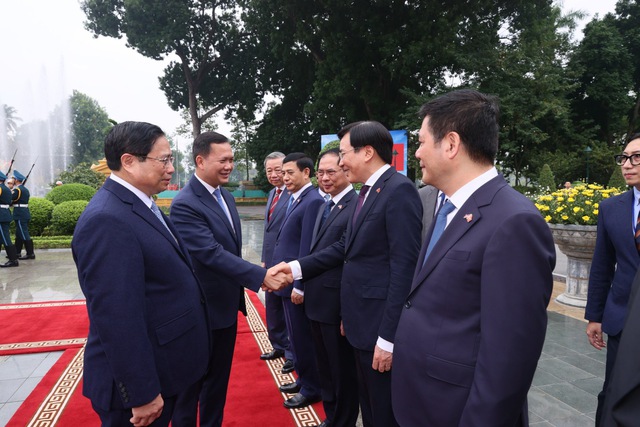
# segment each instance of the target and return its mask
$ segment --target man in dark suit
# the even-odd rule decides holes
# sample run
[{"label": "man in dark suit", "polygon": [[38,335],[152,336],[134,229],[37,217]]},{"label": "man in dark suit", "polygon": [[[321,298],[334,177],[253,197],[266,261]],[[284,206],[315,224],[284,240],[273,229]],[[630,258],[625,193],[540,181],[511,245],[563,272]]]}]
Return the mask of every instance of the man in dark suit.
[{"label": "man in dark suit", "polygon": [[433,221],[435,213],[439,207],[438,199],[439,197],[439,190],[430,185],[425,185],[418,190],[423,207],[422,226],[422,242],[424,243],[427,233]]},{"label": "man in dark suit", "polygon": [[[340,332],[340,287],[342,272],[342,264],[304,282],[304,298],[305,312],[311,323],[311,330],[315,345],[324,408],[327,418],[320,427],[351,427],[355,426],[359,411],[356,373],[353,351],[347,340]],[[357,195],[339,165],[339,149],[332,149],[321,153],[318,162],[317,178],[331,198],[319,210],[313,232],[311,247],[311,253],[317,252],[333,244],[341,239],[351,218],[357,199]]]},{"label": "man in dark suit", "polygon": [[392,391],[394,412],[400,425],[434,427],[463,426],[528,426],[527,396],[545,338],[547,319],[546,309],[552,290],[552,272],[555,265],[555,249],[550,230],[537,209],[528,199],[510,187],[494,167],[498,144],[498,100],[473,90],[458,90],[435,99],[421,107],[420,114],[423,119],[416,156],[420,161],[424,182],[440,189],[448,199],[441,207],[420,255],[412,284],[404,305],[396,333],[395,362]]},{"label": "man in dark suit", "polygon": [[[261,259],[263,268],[266,266],[266,260],[271,260],[276,239],[284,218],[290,194],[283,182],[282,167],[282,159],[286,156],[280,152],[273,152],[266,156],[264,163],[266,176],[273,188],[269,193],[265,213],[263,242]],[[283,375],[293,370],[293,356],[289,347],[289,343],[283,309],[282,297],[272,292],[267,292],[265,296],[265,302],[266,320],[269,339],[273,348],[270,352],[264,353],[259,357],[263,360],[272,360],[285,356],[285,363],[282,370]]]},{"label": "man in dark suit", "polygon": [[[609,379],[614,365],[626,315],[632,281],[640,264],[639,245],[640,233],[638,222],[640,211],[638,204],[640,197],[640,134],[635,134],[630,139],[622,154],[615,157],[616,161],[621,167],[625,181],[632,189],[624,193],[601,202],[599,208],[596,244],[590,273],[585,318],[589,321],[586,332],[591,345],[600,350],[606,346],[607,350],[604,382],[602,391],[598,394],[598,404],[596,414],[596,426],[599,425]],[[603,332],[609,337],[605,345]]]},{"label": "man in dark suit", "polygon": [[[316,215],[324,200],[310,182],[314,169],[313,161],[303,153],[291,153],[284,158],[282,167],[284,183],[291,194],[282,225],[277,236],[272,258],[266,262],[268,267],[292,260],[309,253]],[[279,391],[296,394],[284,402],[285,408],[296,408],[303,407],[320,400],[320,386],[309,320],[304,313],[303,298],[291,285],[276,293],[282,297],[285,317],[291,349],[293,353],[294,367],[298,377],[296,382],[282,385]],[[300,289],[301,283],[295,283],[296,288]]]},{"label": "man in dark suit", "polygon": [[240,219],[233,196],[221,186],[227,183],[234,166],[234,157],[229,140],[217,132],[204,132],[195,139],[192,148],[192,156],[195,166],[195,173],[188,183],[173,200],[171,208],[171,219],[187,246],[198,278],[204,289],[208,304],[211,333],[212,351],[209,369],[202,383],[194,386],[178,400],[172,423],[175,427],[196,426],[199,402],[200,426],[221,426],[236,339],[238,310],[246,316],[246,310],[243,287],[257,292],[264,282],[274,289],[280,289],[286,281],[267,274],[265,269],[242,259],[242,240]]},{"label": "man in dark suit", "polygon": [[203,376],[208,366],[209,344],[205,299],[192,267],[188,252],[176,230],[153,202],[151,196],[166,189],[174,171],[171,148],[161,129],[148,123],[125,122],[112,127],[105,140],[105,157],[112,174],[92,199],[79,219],[75,229],[72,250],[81,288],[86,298],[90,327],[84,358],[83,393],[90,399],[104,426],[167,426],[171,419],[176,397]]},{"label": "man in dark suit", "polygon": [[624,333],[621,337],[615,364],[611,371],[605,400],[603,406],[600,427],[636,427],[640,418],[640,360],[638,356],[640,352],[640,269],[633,281],[628,307],[628,312],[624,326]]},{"label": "man in dark suit", "polygon": [[420,246],[422,207],[415,185],[408,179],[391,168],[393,140],[388,130],[377,121],[366,121],[349,124],[338,133],[340,140],[340,165],[351,183],[364,183],[343,239],[328,247],[307,257],[279,266],[284,271],[292,271],[294,278],[310,279],[327,270],[344,264],[341,282],[341,311],[343,331],[354,350],[358,380],[359,399],[364,426],[391,427],[397,425],[391,406],[391,372],[397,323],[405,297],[408,293]]}]

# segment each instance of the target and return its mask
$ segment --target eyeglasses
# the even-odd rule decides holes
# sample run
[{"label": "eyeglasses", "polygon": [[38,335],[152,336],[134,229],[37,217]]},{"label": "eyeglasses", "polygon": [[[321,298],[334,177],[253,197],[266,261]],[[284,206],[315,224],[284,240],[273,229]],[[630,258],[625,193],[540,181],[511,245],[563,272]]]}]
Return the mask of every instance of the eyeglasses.
[{"label": "eyeglasses", "polygon": [[337,172],[337,170],[330,169],[328,170],[317,170],[317,175],[320,177],[324,176],[325,174],[329,177],[333,177]]},{"label": "eyeglasses", "polygon": [[343,151],[339,151],[339,159],[342,160],[346,154],[352,151],[356,152],[358,151],[360,147],[355,147],[351,149]]},{"label": "eyeglasses", "polygon": [[151,157],[143,155],[132,153],[131,154],[133,155],[140,158],[149,159],[155,160],[161,162],[165,168],[170,164],[173,164],[174,158],[172,155],[170,155],[166,157],[161,158]]},{"label": "eyeglasses", "polygon": [[636,153],[629,156],[622,154],[613,156],[617,165],[621,166],[624,165],[627,160],[629,160],[632,166],[636,166],[640,165],[640,153]]}]

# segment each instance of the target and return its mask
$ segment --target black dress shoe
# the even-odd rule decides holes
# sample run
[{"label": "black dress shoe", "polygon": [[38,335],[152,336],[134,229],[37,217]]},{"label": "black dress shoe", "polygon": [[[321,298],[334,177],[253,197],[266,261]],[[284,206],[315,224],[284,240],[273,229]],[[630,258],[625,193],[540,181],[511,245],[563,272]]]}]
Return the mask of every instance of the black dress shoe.
[{"label": "black dress shoe", "polygon": [[284,364],[283,365],[281,372],[282,374],[286,374],[292,372],[294,369],[294,365],[292,360],[286,360]]},{"label": "black dress shoe", "polygon": [[286,393],[292,394],[300,392],[301,386],[295,382],[291,382],[291,383],[284,384],[279,387],[279,391]]},{"label": "black dress shoe", "polygon": [[286,400],[285,400],[283,404],[285,408],[290,409],[305,407],[309,405],[317,402],[321,400],[319,395],[311,398],[307,398],[300,393],[297,393],[292,397]]},{"label": "black dress shoe", "polygon": [[19,264],[18,260],[12,260],[0,265],[1,268],[14,267],[18,267],[19,265]]},{"label": "black dress shoe", "polygon": [[261,354],[260,357],[261,360],[271,360],[279,358],[284,356],[284,351],[282,350],[274,349],[270,352]]},{"label": "black dress shoe", "polygon": [[32,260],[36,258],[35,254],[28,254],[24,256],[19,256],[18,259],[21,260]]}]

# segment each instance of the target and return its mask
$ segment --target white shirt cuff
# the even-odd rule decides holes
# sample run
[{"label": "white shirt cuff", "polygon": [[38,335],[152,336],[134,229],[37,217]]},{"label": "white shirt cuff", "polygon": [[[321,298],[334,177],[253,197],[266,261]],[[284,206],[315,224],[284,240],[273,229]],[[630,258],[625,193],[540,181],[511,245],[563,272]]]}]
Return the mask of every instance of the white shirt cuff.
[{"label": "white shirt cuff", "polygon": [[302,278],[302,274],[301,267],[298,261],[296,260],[287,263],[290,266],[294,280],[301,280]]},{"label": "white shirt cuff", "polygon": [[304,291],[296,288],[293,288],[293,291],[296,292],[296,293],[301,295],[304,296]]},{"label": "white shirt cuff", "polygon": [[390,353],[393,353],[394,344],[380,337],[378,337],[376,345],[382,349]]}]

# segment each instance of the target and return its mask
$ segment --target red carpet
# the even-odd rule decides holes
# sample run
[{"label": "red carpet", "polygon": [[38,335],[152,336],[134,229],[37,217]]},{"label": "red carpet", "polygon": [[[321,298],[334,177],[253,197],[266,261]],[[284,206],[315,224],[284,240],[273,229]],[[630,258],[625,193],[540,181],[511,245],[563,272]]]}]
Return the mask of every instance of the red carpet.
[{"label": "red carpet", "polygon": [[84,346],[88,332],[88,321],[85,301],[55,301],[53,302],[13,304],[0,305],[0,355],[23,354],[27,353],[46,352]]},{"label": "red carpet", "polygon": [[[286,397],[276,389],[278,385],[295,380],[291,374],[282,375],[280,371],[282,360],[263,362],[258,357],[259,353],[271,350],[264,324],[264,307],[254,293],[247,293],[248,318],[239,315],[238,334],[232,369],[224,420],[224,427],[241,427],[257,425],[268,425],[281,427],[314,425],[320,423],[324,416],[320,402],[311,407],[288,411],[281,405]],[[82,426],[91,427],[100,425],[99,419],[92,409],[89,400],[82,396],[82,361],[83,349],[74,348],[65,351],[60,358],[21,406],[7,425],[9,427],[20,427],[29,425],[48,426]],[[46,316],[52,320],[56,317]]]}]

